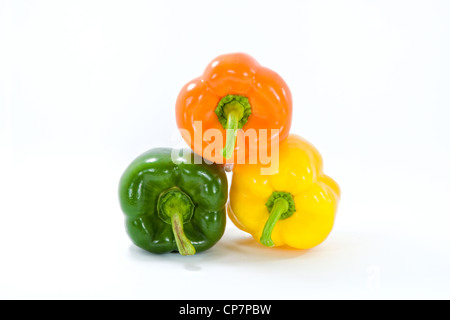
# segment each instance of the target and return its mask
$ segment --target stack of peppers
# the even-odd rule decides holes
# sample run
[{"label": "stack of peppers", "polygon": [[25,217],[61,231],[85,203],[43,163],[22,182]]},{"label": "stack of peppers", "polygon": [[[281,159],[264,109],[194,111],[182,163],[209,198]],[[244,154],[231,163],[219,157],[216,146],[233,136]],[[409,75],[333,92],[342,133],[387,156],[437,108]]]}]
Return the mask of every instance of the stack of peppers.
[{"label": "stack of peppers", "polygon": [[[183,255],[191,255],[210,248],[221,239],[225,231],[227,210],[230,219],[238,228],[250,234],[261,244],[268,247],[288,247],[300,249],[310,249],[322,243],[332,231],[341,191],[335,181],[323,173],[322,157],[314,146],[299,136],[290,133],[292,114],[292,98],[290,90],[282,78],[275,72],[260,65],[257,61],[247,54],[237,53],[219,56],[210,63],[202,75],[186,84],[181,90],[176,103],[176,120],[182,136],[191,149],[175,150],[164,148],[150,150],[137,158],[126,170],[120,182],[120,202],[126,217],[126,230],[135,245],[153,253],[178,252]],[[253,161],[250,154],[278,154],[275,168],[269,173],[263,169],[267,167],[267,162]],[[232,166],[232,183],[229,191],[225,169]],[[214,147],[219,136],[221,148]],[[211,139],[211,132],[219,134]],[[203,156],[204,160],[198,161],[198,155]],[[252,135],[243,134],[252,129]]]}]

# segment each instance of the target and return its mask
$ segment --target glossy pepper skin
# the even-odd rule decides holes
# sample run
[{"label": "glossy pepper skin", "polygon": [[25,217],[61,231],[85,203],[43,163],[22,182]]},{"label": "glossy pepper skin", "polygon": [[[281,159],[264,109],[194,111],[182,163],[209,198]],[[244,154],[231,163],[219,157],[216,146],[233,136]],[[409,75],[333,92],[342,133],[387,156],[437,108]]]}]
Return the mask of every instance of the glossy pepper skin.
[{"label": "glossy pepper skin", "polygon": [[279,154],[280,161],[278,170],[272,175],[261,175],[261,165],[238,165],[234,167],[228,210],[230,219],[242,230],[249,233],[259,242],[266,246],[285,246],[300,249],[310,249],[320,244],[325,240],[332,230],[340,196],[340,188],[336,182],[323,173],[323,166],[322,157],[313,145],[296,135],[291,135],[280,145]]},{"label": "glossy pepper skin", "polygon": [[[219,241],[224,233],[226,222],[226,205],[228,194],[228,187],[226,175],[222,167],[218,165],[194,164],[199,161],[190,150],[174,150],[166,148],[158,148],[149,151],[141,155],[128,166],[121,179],[119,190],[119,197],[122,209],[126,218],[126,229],[131,240],[139,247],[153,253],[163,253],[177,251],[184,255],[191,255],[209,249]],[[174,162],[171,154],[177,155]]]},{"label": "glossy pepper skin", "polygon": [[[262,66],[252,57],[243,53],[233,53],[219,56],[210,62],[201,76],[189,82],[181,89],[176,104],[176,114],[177,124],[185,141],[198,154],[215,163],[248,163],[249,152],[259,152],[258,148],[265,148],[259,145],[260,135],[260,129],[267,130],[267,154],[270,154],[271,141],[282,141],[288,136],[291,125],[292,111],[292,97],[289,88],[283,79],[275,72]],[[216,141],[202,138],[208,129],[215,129],[221,132],[223,150],[217,150],[210,145]],[[243,134],[241,129],[245,130],[254,129],[256,134],[250,137],[244,148],[236,142],[236,137]],[[195,126],[195,121],[201,121],[201,128]],[[195,133],[203,136],[199,139],[195,139]],[[245,153],[238,153],[239,149],[244,149]],[[272,132],[271,128],[279,130]]]}]

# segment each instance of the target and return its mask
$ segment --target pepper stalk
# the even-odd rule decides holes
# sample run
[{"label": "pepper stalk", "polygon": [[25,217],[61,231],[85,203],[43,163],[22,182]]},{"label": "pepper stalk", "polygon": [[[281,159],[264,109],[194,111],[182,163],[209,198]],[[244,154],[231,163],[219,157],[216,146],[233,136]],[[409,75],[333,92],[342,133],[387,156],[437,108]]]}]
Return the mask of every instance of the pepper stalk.
[{"label": "pepper stalk", "polygon": [[273,247],[274,243],[271,237],[274,228],[279,220],[286,219],[293,215],[296,210],[295,203],[291,194],[286,192],[273,192],[271,196],[266,203],[267,208],[270,213],[269,217],[265,224],[260,240],[261,244],[262,244],[268,247]]},{"label": "pepper stalk", "polygon": [[252,112],[248,98],[238,95],[227,95],[221,99],[215,110],[216,115],[218,116],[218,120],[226,131],[226,143],[225,147],[222,151],[223,156],[227,159],[231,158],[233,156],[233,152],[235,148],[237,133],[238,130],[243,128]]},{"label": "pepper stalk", "polygon": [[178,188],[174,187],[163,192],[159,197],[157,207],[159,217],[166,223],[171,225],[179,253],[182,255],[194,255],[196,252],[195,248],[191,242],[186,236],[184,230],[183,225],[191,220],[194,212],[194,204],[189,196]]}]

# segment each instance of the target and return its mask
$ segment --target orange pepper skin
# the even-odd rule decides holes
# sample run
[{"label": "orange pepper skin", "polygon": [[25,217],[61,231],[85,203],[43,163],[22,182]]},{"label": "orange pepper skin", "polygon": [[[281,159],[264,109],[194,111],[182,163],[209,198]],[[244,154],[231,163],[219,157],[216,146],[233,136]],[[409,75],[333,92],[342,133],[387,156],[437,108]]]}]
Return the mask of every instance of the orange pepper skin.
[{"label": "orange pepper skin", "polygon": [[[201,155],[208,160],[219,164],[248,163],[250,152],[260,152],[259,147],[269,156],[271,143],[277,141],[282,142],[289,134],[292,116],[292,96],[290,90],[284,80],[275,72],[262,66],[252,57],[243,53],[234,53],[219,56],[210,62],[201,76],[189,82],[181,89],[176,102],[176,113],[177,125],[184,139],[195,153]],[[219,121],[215,110],[221,99],[229,95],[237,95],[246,97],[251,107],[251,113],[242,129],[237,132],[238,141],[244,137],[244,132],[249,129],[255,129],[254,134],[246,137],[245,144],[236,143],[232,157],[227,160],[222,153],[214,147],[215,139],[203,134],[210,129],[220,130],[223,141],[221,145],[225,146],[227,131]],[[267,133],[267,138],[264,137],[265,143],[260,145],[260,129],[265,129]],[[201,129],[193,123],[197,121],[201,121]]]}]

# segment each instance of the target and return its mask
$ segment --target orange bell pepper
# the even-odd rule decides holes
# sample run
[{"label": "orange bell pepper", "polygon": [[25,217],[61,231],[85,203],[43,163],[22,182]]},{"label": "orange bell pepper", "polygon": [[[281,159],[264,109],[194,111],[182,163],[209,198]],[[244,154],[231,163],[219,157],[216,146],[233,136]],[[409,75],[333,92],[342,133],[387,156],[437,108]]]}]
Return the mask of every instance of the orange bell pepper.
[{"label": "orange bell pepper", "polygon": [[185,141],[190,145],[194,152],[213,162],[223,164],[248,163],[250,153],[270,155],[271,146],[287,138],[291,126],[292,110],[292,98],[290,90],[284,80],[275,72],[262,66],[249,55],[242,53],[235,53],[222,55],[213,60],[207,67],[203,75],[187,83],[180,92],[176,104],[176,114],[177,124]]}]

